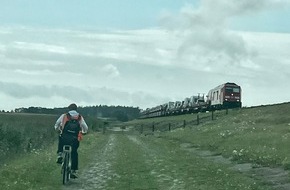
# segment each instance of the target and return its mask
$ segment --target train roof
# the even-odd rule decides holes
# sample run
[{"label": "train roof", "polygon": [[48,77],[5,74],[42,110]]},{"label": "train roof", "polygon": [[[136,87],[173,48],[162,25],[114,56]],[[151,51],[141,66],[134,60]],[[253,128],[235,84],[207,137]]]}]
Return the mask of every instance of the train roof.
[{"label": "train roof", "polygon": [[219,89],[224,88],[222,87],[229,85],[230,86],[234,86],[241,87],[235,83],[231,82],[226,82],[228,83],[225,83],[214,88],[209,91],[209,92]]}]

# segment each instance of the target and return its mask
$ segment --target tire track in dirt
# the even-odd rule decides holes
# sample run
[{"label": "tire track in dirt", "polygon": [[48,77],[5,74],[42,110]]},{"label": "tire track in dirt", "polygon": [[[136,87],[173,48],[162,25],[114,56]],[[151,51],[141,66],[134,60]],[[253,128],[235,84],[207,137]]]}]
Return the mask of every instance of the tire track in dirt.
[{"label": "tire track in dirt", "polygon": [[267,167],[259,166],[255,164],[251,163],[236,163],[231,160],[231,158],[226,158],[220,155],[217,155],[213,152],[205,150],[199,150],[198,148],[194,148],[193,144],[189,143],[184,143],[180,144],[181,149],[188,151],[203,158],[219,164],[228,165],[231,170],[239,171],[239,172],[253,177],[261,180],[270,185],[273,189],[278,190],[289,190],[290,188],[289,175],[289,171],[287,171],[280,167],[272,168],[274,167]]},{"label": "tire track in dirt", "polygon": [[113,133],[108,137],[108,141],[104,147],[96,152],[95,161],[91,163],[88,167],[81,172],[79,178],[77,179],[71,179],[69,183],[65,186],[64,186],[63,190],[102,190],[106,189],[107,185],[107,181],[112,179],[113,178],[117,178],[120,176],[112,170],[111,164],[111,160],[115,158],[115,154],[114,150],[116,143],[116,137]]},{"label": "tire track in dirt", "polygon": [[[166,186],[167,186],[166,190],[184,190],[185,188],[185,183],[182,179],[182,177],[180,174],[176,174],[174,168],[165,163],[166,157],[166,155],[161,155],[155,150],[151,149],[136,136],[128,135],[126,136],[133,142],[139,146],[143,152],[147,155],[148,159],[146,159],[146,163],[145,164],[150,168],[152,168],[151,173],[157,181],[157,185],[158,183],[162,190]],[[167,175],[170,174],[172,175]]]}]

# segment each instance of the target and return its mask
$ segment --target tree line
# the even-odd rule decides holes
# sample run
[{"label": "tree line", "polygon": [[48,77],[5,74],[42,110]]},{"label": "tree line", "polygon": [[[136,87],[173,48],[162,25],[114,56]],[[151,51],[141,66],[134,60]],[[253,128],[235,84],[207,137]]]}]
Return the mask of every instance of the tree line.
[{"label": "tree line", "polygon": [[[84,116],[88,116],[102,118],[114,118],[118,120],[123,122],[131,120],[138,118],[140,113],[140,109],[137,107],[117,106],[97,105],[99,106],[94,106],[78,107],[78,112]],[[59,115],[68,111],[66,107],[64,108],[51,108],[33,107],[29,107],[27,108],[18,108],[13,111],[16,113],[29,113],[46,114],[50,114]]]}]

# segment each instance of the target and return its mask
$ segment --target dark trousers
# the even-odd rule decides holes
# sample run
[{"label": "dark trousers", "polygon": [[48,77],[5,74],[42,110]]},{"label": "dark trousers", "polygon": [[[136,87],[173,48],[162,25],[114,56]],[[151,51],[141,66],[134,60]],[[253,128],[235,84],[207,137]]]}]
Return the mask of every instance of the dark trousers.
[{"label": "dark trousers", "polygon": [[66,145],[71,145],[72,147],[71,157],[72,161],[71,169],[74,170],[78,170],[78,154],[77,150],[79,146],[79,142],[77,138],[75,137],[70,136],[63,134],[59,136],[58,148],[57,153],[62,152],[63,152],[63,146]]}]

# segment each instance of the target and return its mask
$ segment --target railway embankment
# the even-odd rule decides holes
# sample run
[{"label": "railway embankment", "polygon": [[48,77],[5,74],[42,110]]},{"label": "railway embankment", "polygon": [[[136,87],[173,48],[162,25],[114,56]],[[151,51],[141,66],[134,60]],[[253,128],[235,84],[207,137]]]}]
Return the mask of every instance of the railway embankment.
[{"label": "railway embankment", "polygon": [[[147,131],[152,129],[153,122],[156,128],[166,128],[166,126],[175,125],[172,123],[177,123],[178,128],[174,130],[157,130],[158,137],[179,142],[183,148],[204,158],[217,162],[223,163],[236,170],[256,178],[264,179],[265,181],[278,189],[290,189],[289,183],[290,155],[289,145],[290,145],[290,103],[282,103],[282,104],[259,106],[248,108],[229,110],[225,114],[225,110],[214,113],[215,116],[209,120],[204,120],[198,124],[194,119],[196,115],[181,116],[169,118],[159,118],[147,120],[143,120],[134,124],[139,131],[139,126],[143,126],[142,131],[144,133],[144,126],[147,126]],[[200,117],[209,117],[207,113],[200,113]],[[182,123],[189,123],[183,126]]]},{"label": "railway embankment", "polygon": [[215,190],[234,189],[238,190],[251,189],[265,190],[276,189],[289,189],[290,152],[288,146],[290,142],[290,103],[273,105],[250,108],[246,108],[224,111],[216,111],[213,118],[211,113],[199,113],[200,123],[196,122],[197,116],[195,114],[130,121],[121,125],[108,124],[108,129],[97,133],[91,133],[86,136],[81,144],[79,155],[80,163],[80,179],[72,180],[67,186],[63,187],[61,181],[60,168],[55,162],[55,145],[28,154],[24,154],[20,157],[9,162],[0,168],[0,187],[6,189],[116,189],[120,190],[137,189],[172,189],[189,190],[193,189],[208,190]]}]

